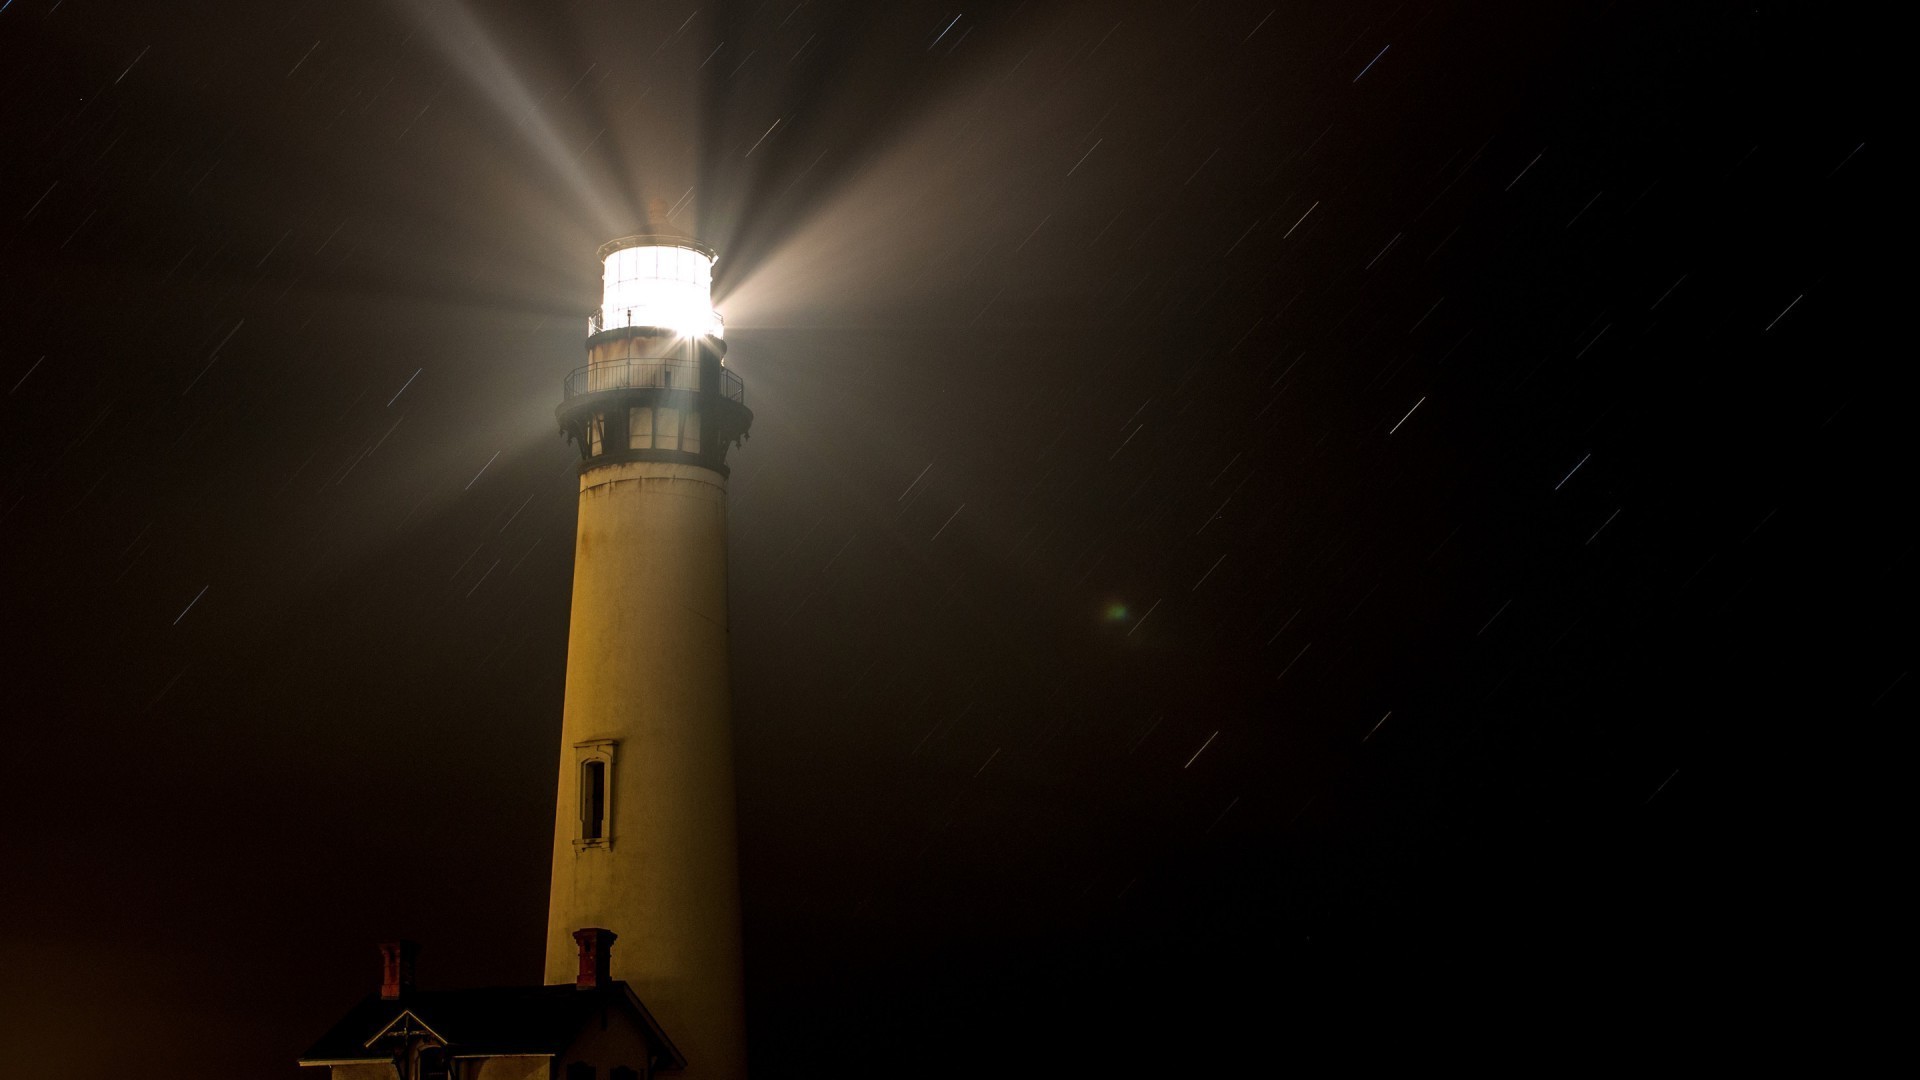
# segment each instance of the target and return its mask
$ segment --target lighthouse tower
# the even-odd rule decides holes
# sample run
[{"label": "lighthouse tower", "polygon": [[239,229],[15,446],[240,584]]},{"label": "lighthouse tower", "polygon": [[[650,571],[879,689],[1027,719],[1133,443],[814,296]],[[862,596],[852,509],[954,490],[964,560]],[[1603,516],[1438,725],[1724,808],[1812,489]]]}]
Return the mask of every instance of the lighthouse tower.
[{"label": "lighthouse tower", "polygon": [[589,320],[585,365],[569,374],[556,417],[581,454],[577,532],[545,966],[547,984],[572,982],[579,964],[575,930],[595,926],[618,932],[610,977],[630,983],[685,1055],[689,1078],[733,1078],[745,1073],[743,993],[730,708],[726,544],[726,451],[745,437],[752,420],[740,378],[724,366],[723,324],[710,299],[715,251],[656,222],[649,233],[613,240],[598,251],[605,279],[601,307]]}]

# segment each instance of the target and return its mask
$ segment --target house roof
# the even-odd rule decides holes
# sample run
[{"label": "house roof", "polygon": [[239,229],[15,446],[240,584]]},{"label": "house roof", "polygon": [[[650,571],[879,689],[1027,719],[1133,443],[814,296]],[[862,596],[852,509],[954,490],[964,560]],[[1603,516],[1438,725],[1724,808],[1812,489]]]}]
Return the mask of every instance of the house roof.
[{"label": "house roof", "polygon": [[684,1069],[683,1057],[626,982],[616,980],[602,989],[581,989],[572,984],[545,986],[409,992],[393,1000],[370,995],[358,1003],[300,1058],[301,1063],[389,1060],[390,1055],[372,1044],[406,1014],[441,1039],[457,1055],[561,1054],[571,1045],[586,1022],[606,1009],[626,1009],[655,1043],[653,1049]]}]

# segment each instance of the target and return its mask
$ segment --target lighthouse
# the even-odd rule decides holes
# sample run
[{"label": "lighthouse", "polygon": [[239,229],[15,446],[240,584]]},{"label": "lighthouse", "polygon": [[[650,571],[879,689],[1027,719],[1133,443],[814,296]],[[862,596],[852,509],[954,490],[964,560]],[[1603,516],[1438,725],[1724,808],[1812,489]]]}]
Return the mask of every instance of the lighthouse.
[{"label": "lighthouse", "polygon": [[740,378],[726,367],[722,319],[710,301],[715,251],[657,221],[645,233],[610,241],[598,250],[603,276],[601,305],[588,321],[584,365],[568,375],[557,414],[561,429],[579,450],[579,502],[551,877],[545,983],[573,982],[579,963],[576,930],[596,926],[619,934],[610,975],[631,985],[684,1053],[688,1078],[733,1078],[745,1074],[743,987],[730,706],[726,542],[727,451],[745,438],[752,420]]}]

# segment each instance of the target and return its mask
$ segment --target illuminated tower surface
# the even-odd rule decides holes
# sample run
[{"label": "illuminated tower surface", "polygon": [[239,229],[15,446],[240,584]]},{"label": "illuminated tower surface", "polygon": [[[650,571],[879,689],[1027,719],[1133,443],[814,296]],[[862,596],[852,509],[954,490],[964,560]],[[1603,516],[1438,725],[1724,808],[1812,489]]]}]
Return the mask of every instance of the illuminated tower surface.
[{"label": "illuminated tower surface", "polygon": [[745,1075],[744,1022],[730,707],[726,548],[726,451],[745,437],[752,419],[740,379],[723,365],[722,323],[709,298],[715,252],[694,240],[653,225],[653,232],[612,241],[599,250],[605,278],[601,309],[589,319],[585,366],[569,374],[557,417],[582,458],[545,975],[547,984],[573,981],[577,964],[575,929],[604,926],[620,935],[611,959],[612,977],[630,982],[689,1061],[684,1075],[702,1080]]}]

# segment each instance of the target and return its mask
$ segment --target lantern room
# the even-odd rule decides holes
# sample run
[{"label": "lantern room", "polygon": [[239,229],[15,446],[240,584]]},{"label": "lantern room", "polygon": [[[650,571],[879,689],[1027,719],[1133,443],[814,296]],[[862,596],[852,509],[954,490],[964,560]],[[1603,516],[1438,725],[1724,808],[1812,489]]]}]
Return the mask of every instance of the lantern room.
[{"label": "lantern room", "polygon": [[599,310],[589,320],[589,335],[627,327],[664,329],[680,337],[723,337],[723,319],[712,307],[711,292],[715,251],[694,241],[669,236],[643,235],[620,238],[603,246],[598,253],[603,265],[603,299]]}]

